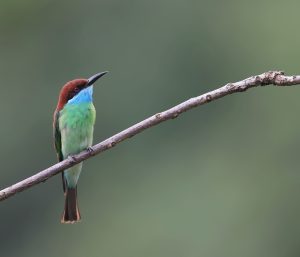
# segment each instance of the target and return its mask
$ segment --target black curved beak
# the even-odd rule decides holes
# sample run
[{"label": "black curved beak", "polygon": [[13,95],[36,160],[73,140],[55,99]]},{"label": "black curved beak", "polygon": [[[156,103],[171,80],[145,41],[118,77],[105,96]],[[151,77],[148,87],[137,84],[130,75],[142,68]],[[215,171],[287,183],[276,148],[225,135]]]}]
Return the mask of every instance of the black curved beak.
[{"label": "black curved beak", "polygon": [[88,83],[87,86],[89,86],[93,85],[96,81],[107,73],[109,72],[107,71],[103,71],[105,72],[98,73],[92,76],[88,79]]}]

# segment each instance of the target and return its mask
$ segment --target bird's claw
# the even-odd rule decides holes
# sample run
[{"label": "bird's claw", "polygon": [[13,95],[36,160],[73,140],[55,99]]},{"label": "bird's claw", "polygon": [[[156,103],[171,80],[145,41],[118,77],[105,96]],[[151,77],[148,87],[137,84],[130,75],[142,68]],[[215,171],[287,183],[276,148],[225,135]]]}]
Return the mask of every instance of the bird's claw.
[{"label": "bird's claw", "polygon": [[87,150],[92,156],[94,153],[94,151],[92,147],[87,147],[86,151]]},{"label": "bird's claw", "polygon": [[69,158],[74,162],[78,161],[77,160],[77,158],[73,155],[69,155]]}]

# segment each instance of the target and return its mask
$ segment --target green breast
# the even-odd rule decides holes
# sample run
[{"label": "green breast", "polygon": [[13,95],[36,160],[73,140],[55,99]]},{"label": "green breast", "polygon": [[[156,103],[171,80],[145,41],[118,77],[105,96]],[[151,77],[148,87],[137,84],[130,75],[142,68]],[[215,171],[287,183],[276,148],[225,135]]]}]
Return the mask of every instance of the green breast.
[{"label": "green breast", "polygon": [[61,133],[62,153],[65,159],[70,155],[75,154],[83,150],[92,145],[93,133],[93,129],[95,121],[96,113],[94,106],[91,102],[87,103],[73,104],[68,104],[60,111],[59,124],[59,128]]}]

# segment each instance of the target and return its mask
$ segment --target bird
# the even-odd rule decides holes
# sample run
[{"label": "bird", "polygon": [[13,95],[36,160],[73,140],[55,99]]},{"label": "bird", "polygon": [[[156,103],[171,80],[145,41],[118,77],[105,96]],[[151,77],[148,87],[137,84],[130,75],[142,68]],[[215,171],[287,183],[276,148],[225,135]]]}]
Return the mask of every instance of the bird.
[{"label": "bird", "polygon": [[[60,91],[57,105],[53,115],[53,126],[54,144],[59,162],[86,149],[91,150],[96,113],[93,103],[93,86],[96,81],[107,73],[107,71],[95,74],[88,79],[75,79],[66,83]],[[79,211],[77,199],[77,184],[82,168],[82,162],[63,171],[62,176],[63,188],[65,201],[63,215],[62,213],[61,223],[75,223],[81,220],[81,216]]]}]

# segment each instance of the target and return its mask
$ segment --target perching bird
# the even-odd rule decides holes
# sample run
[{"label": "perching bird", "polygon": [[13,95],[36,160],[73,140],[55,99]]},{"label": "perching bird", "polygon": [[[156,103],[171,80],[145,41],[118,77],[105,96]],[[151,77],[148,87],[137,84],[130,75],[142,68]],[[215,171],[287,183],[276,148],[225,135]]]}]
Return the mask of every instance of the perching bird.
[{"label": "perching bird", "polygon": [[[77,79],[70,81],[64,85],[60,92],[58,103],[54,115],[54,120],[53,125],[56,153],[57,151],[58,160],[61,161],[90,147],[92,145],[93,135],[93,130],[95,121],[96,113],[93,103],[93,83],[108,72],[101,72],[87,79]],[[65,205],[63,214],[61,220],[62,223],[74,223],[80,220],[80,215],[77,202],[77,183],[82,167],[82,163],[80,163],[62,172],[63,187],[65,198]]]}]

